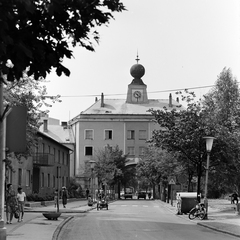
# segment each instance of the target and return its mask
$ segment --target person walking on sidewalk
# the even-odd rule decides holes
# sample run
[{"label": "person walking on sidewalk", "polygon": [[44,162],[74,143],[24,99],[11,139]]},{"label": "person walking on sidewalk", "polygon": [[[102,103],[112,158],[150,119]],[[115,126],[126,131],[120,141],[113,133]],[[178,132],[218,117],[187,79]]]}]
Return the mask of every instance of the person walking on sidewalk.
[{"label": "person walking on sidewalk", "polygon": [[88,200],[89,194],[89,189],[87,187],[86,193],[86,197]]},{"label": "person walking on sidewalk", "polygon": [[54,192],[54,202],[56,208],[58,204],[58,190],[57,188]]},{"label": "person walking on sidewalk", "polygon": [[10,184],[7,184],[6,195],[5,193],[6,207],[6,214],[7,224],[12,224],[12,221],[15,210],[17,205],[17,201],[15,191],[14,192],[12,184],[8,183]]},{"label": "person walking on sidewalk", "polygon": [[17,195],[18,207],[20,212],[18,220],[18,222],[23,221],[24,211],[24,207],[26,200],[26,195],[24,191],[23,193],[21,186],[20,188],[19,186]]},{"label": "person walking on sidewalk", "polygon": [[68,195],[68,193],[66,187],[62,187],[62,195],[61,193],[62,199],[62,203],[64,208],[66,208],[67,201]]}]

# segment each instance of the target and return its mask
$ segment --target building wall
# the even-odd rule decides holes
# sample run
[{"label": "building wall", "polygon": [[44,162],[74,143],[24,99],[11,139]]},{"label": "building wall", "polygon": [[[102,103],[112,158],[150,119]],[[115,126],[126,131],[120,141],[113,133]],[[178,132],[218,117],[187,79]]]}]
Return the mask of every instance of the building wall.
[{"label": "building wall", "polygon": [[[102,149],[109,144],[110,146],[114,146],[118,145],[121,150],[123,150],[124,154],[129,153],[129,148],[134,147],[134,155],[129,155],[130,163],[137,163],[142,154],[141,150],[149,145],[146,141],[150,139],[152,135],[152,131],[158,127],[153,121],[153,117],[148,117],[132,115],[127,117],[121,116],[114,117],[110,116],[101,117],[91,116],[80,118],[74,123],[72,123],[72,128],[76,137],[76,173],[76,177],[78,177],[79,181],[83,188],[89,185],[89,182],[86,182],[86,178],[87,180],[85,169],[86,171],[85,164],[90,161],[94,159],[94,155],[98,152],[97,151]],[[105,139],[105,130],[112,130],[112,139]],[[93,135],[92,139],[86,139],[86,130],[93,130]],[[93,147],[93,154],[90,156],[86,156],[86,147]],[[128,131],[134,131],[134,139],[128,139]],[[140,130],[146,132],[145,138],[140,138]]]},{"label": "building wall", "polygon": [[[33,193],[37,193],[41,196],[45,196],[54,192],[54,189],[59,188],[63,186],[68,186],[69,182],[69,165],[70,163],[69,150],[61,144],[48,138],[45,138],[44,135],[40,134],[38,148],[35,149],[35,154],[46,154],[50,156],[53,160],[53,166],[48,166],[38,165],[34,164],[34,155],[27,158],[22,157],[20,162],[17,158],[12,159],[12,164],[13,170],[6,170],[6,184],[12,182],[15,192],[20,185],[22,187],[24,192],[28,195]],[[60,176],[58,179],[57,170],[60,166]]]}]

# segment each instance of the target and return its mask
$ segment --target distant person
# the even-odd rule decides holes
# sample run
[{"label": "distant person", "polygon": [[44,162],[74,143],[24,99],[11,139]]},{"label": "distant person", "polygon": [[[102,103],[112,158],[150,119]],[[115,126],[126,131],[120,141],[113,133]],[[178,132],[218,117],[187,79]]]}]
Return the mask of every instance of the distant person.
[{"label": "distant person", "polygon": [[86,193],[86,197],[88,200],[89,193],[89,189],[87,187]]},{"label": "distant person", "polygon": [[55,207],[57,207],[58,197],[58,190],[57,188],[54,192],[54,201]]},{"label": "distant person", "polygon": [[235,192],[234,192],[231,197],[231,203],[233,203],[234,204],[236,200],[236,204],[238,204],[238,194]]},{"label": "distant person", "polygon": [[62,195],[61,193],[62,199],[62,203],[64,208],[66,208],[67,203],[68,193],[66,187],[62,187]]},{"label": "distant person", "polygon": [[23,192],[21,187],[18,188],[17,198],[18,204],[18,208],[20,212],[19,219],[18,217],[18,222],[23,221],[24,211],[24,207],[26,200],[26,196],[25,192]]},{"label": "distant person", "polygon": [[8,183],[10,184],[7,184],[6,195],[5,193],[6,203],[6,212],[7,224],[12,224],[12,221],[15,210],[16,210],[17,202],[15,191],[14,192],[12,184]]},{"label": "distant person", "polygon": [[151,198],[151,192],[149,192],[148,195],[149,201]]}]

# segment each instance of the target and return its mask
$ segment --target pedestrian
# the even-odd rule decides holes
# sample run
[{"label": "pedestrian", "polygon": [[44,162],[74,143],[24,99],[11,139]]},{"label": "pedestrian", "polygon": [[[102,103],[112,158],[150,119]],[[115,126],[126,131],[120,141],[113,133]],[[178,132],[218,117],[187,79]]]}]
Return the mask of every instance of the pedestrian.
[{"label": "pedestrian", "polygon": [[54,200],[55,208],[57,206],[58,198],[58,190],[57,188],[54,192]]},{"label": "pedestrian", "polygon": [[64,208],[66,208],[67,201],[68,195],[68,193],[66,187],[62,187],[62,195],[61,193],[62,199],[62,203]]},{"label": "pedestrian", "polygon": [[6,195],[5,193],[6,208],[6,212],[7,224],[12,224],[12,221],[15,210],[16,210],[17,202],[15,191],[14,192],[13,187],[11,183],[9,183],[8,185],[7,183]]},{"label": "pedestrian", "polygon": [[89,193],[89,189],[87,187],[86,193],[86,197],[88,200]]},{"label": "pedestrian", "polygon": [[23,221],[24,211],[24,207],[26,200],[26,196],[25,192],[22,191],[22,187],[19,187],[18,189],[17,198],[18,204],[18,208],[20,213],[19,215],[18,222]]},{"label": "pedestrian", "polygon": [[149,192],[148,195],[149,201],[151,198],[151,192]]},{"label": "pedestrian", "polygon": [[231,197],[231,203],[233,203],[234,204],[236,200],[236,204],[238,204],[238,194],[235,192],[234,192]]}]

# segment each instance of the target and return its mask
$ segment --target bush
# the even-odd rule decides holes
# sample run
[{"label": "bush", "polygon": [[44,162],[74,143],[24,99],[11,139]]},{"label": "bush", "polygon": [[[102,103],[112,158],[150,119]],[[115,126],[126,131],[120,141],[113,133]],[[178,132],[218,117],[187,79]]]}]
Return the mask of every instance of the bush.
[{"label": "bush", "polygon": [[53,195],[40,196],[37,194],[30,194],[26,196],[27,201],[41,202],[42,201],[51,201],[55,198],[54,197]]}]

